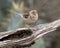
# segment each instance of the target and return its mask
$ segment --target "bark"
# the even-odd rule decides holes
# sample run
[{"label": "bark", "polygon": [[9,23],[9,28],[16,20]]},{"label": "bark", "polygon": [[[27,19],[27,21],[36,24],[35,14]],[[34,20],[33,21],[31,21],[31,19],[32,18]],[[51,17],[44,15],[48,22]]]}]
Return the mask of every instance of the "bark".
[{"label": "bark", "polygon": [[9,31],[3,32],[0,33],[0,47],[7,47],[8,48],[10,46],[10,48],[11,48],[11,46],[14,46],[14,47],[15,48],[15,46],[16,46],[19,45],[20,47],[23,46],[28,46],[29,45],[37,39],[47,34],[48,33],[52,32],[53,31],[57,30],[57,29],[60,25],[60,19],[59,19],[55,21],[53,21],[53,22],[41,25],[38,25],[34,27],[26,28],[17,28],[19,29]]}]

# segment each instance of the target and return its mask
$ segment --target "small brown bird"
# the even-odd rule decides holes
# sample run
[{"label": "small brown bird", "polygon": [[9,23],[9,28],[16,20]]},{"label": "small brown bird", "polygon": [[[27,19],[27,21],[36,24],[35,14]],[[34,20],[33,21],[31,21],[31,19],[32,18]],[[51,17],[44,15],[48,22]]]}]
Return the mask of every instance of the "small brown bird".
[{"label": "small brown bird", "polygon": [[31,24],[35,23],[38,19],[38,14],[37,10],[32,10],[27,13],[24,13],[23,15],[23,19],[26,25],[27,24]]},{"label": "small brown bird", "polygon": [[[37,10],[32,10],[26,13],[23,13],[25,11],[23,11],[24,9],[24,1],[23,3],[22,1],[20,6],[17,4],[13,2],[12,3],[13,6],[12,9],[9,11],[13,13],[11,14],[15,13],[17,17],[18,16],[21,16],[21,18],[23,21],[23,27],[27,27],[34,24],[38,19],[38,14]],[[19,13],[21,10],[22,13]]]}]

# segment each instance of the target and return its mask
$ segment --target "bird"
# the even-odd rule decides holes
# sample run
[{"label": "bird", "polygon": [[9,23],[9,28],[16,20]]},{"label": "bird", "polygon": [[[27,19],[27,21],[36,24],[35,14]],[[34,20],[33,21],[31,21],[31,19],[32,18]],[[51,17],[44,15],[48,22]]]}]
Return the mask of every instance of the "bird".
[{"label": "bird", "polygon": [[22,17],[23,15],[23,20],[25,24],[25,25],[29,27],[29,25],[33,25],[36,21],[37,23],[38,18],[38,14],[37,10],[32,10],[27,13],[23,13]]},{"label": "bird", "polygon": [[37,22],[38,18],[38,14],[37,10],[31,10],[27,12],[24,12],[24,8],[25,10],[24,6],[24,2],[21,2],[20,6],[17,4],[13,2],[12,3],[13,6],[11,10],[8,11],[10,11],[12,16],[11,15],[11,20],[9,24],[8,30],[16,29],[20,27],[29,27],[33,26],[34,23]]}]

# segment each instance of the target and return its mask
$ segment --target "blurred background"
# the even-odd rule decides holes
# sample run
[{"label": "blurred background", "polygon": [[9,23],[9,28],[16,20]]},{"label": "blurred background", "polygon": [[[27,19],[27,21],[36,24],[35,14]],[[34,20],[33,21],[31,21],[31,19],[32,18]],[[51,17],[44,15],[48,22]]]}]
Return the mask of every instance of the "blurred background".
[{"label": "blurred background", "polygon": [[[43,24],[51,22],[55,20],[60,19],[60,0],[0,0],[0,32],[4,31],[11,30],[19,28],[22,28],[24,26],[22,18],[18,15],[17,16],[15,12],[19,13],[20,14],[22,14],[24,12],[28,12],[30,10],[36,9],[37,10],[39,15],[39,19],[38,19],[37,23],[33,24],[34,25]],[[53,33],[50,33],[35,41],[35,44],[31,45],[33,46],[27,47],[25,48],[60,48],[60,36],[59,38],[60,34],[60,30],[56,30],[58,31],[54,31]],[[14,11],[14,12],[10,12],[10,10]]]}]

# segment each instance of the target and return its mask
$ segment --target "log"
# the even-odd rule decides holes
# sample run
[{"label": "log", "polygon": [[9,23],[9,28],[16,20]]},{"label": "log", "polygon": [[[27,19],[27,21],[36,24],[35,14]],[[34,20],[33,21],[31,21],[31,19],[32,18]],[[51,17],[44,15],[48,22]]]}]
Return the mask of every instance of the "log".
[{"label": "log", "polygon": [[18,45],[23,46],[28,45],[35,41],[37,39],[47,34],[48,33],[52,32],[56,30],[57,30],[57,29],[60,25],[60,19],[59,19],[55,21],[53,21],[53,22],[41,25],[40,24],[36,26],[28,28],[19,28],[14,30],[2,32],[0,34],[0,47],[9,46],[14,45]]}]

